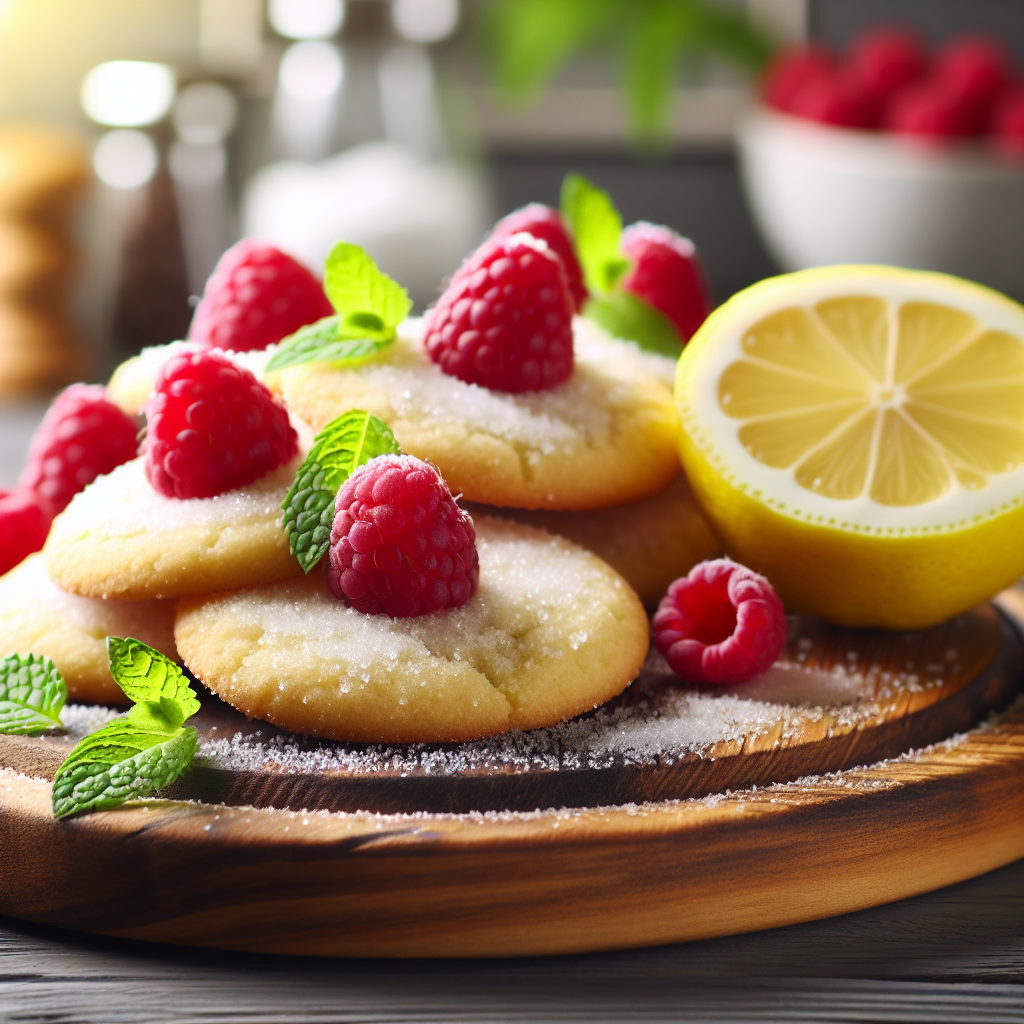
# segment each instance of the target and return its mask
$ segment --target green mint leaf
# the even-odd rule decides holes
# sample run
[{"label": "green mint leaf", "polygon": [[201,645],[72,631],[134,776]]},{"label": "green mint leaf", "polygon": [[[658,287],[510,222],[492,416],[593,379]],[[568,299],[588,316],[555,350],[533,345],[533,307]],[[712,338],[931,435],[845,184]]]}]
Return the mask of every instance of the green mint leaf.
[{"label": "green mint leaf", "polygon": [[345,242],[337,242],[327,258],[325,268],[324,288],[328,298],[340,316],[344,333],[349,336],[354,332],[367,332],[391,339],[399,323],[407,316],[413,305],[405,289],[387,275],[380,271],[371,257],[361,247]]},{"label": "green mint leaf", "polygon": [[561,196],[561,212],[575,239],[577,253],[587,288],[593,295],[604,295],[630,270],[630,262],[621,251],[622,219],[607,193],[598,188],[581,175],[569,173],[563,181]]},{"label": "green mint leaf", "polygon": [[49,658],[29,654],[25,656],[14,654],[0,661],[0,734],[34,736],[51,729],[61,727],[59,715],[66,702],[67,690],[63,679]]},{"label": "green mint leaf", "polygon": [[[394,339],[394,333],[387,337],[369,337],[369,330],[354,337],[345,336],[340,316],[334,315],[302,328],[294,334],[283,340],[267,364],[264,373],[312,362],[353,363],[365,359],[391,344]],[[381,324],[380,319],[373,314],[352,314],[350,320]],[[353,330],[360,332],[357,325]]]},{"label": "green mint leaf", "polygon": [[642,350],[676,358],[683,351],[683,342],[674,326],[667,317],[648,303],[631,293],[616,290],[604,296],[588,300],[582,314],[595,322],[614,338],[630,340],[636,343]]},{"label": "green mint leaf", "polygon": [[167,698],[176,704],[182,714],[178,725],[199,710],[200,705],[196,694],[179,666],[161,653],[133,638],[107,637],[107,648],[110,671],[117,684],[133,702],[156,701]]},{"label": "green mint leaf", "polygon": [[56,817],[61,818],[92,811],[113,809],[130,800],[147,796],[165,787],[180,777],[190,763],[198,747],[198,734],[194,728],[181,728],[170,736],[162,733],[140,732],[128,717],[115,720],[80,743],[58,770],[53,787],[53,808]]},{"label": "green mint leaf", "polygon": [[174,734],[183,726],[186,716],[176,701],[168,697],[162,697],[158,700],[148,700],[137,703],[130,708],[125,717],[135,727],[142,732],[167,735]]},{"label": "green mint leaf", "polygon": [[338,491],[354,470],[380,455],[402,453],[391,429],[379,418],[363,410],[351,410],[331,422],[317,435],[313,446],[299,470],[282,506],[284,510],[283,525],[289,540],[290,550],[307,574],[314,568],[327,551]]}]

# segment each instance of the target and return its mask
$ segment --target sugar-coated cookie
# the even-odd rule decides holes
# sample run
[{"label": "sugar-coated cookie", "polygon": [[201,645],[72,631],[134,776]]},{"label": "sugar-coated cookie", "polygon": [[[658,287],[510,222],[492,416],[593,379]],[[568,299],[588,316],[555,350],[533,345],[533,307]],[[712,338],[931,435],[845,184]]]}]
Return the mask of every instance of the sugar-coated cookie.
[{"label": "sugar-coated cookie", "polygon": [[[189,350],[190,342],[176,341],[167,344],[144,348],[141,353],[128,359],[116,368],[107,385],[107,398],[129,415],[138,415],[153,392],[159,370],[172,355]],[[270,356],[265,351],[242,352],[232,352],[216,350],[260,378],[263,367]]]},{"label": "sugar-coated cookie", "polygon": [[176,644],[188,669],[216,693],[244,713],[292,731],[359,742],[455,741],[550,725],[601,704],[623,690],[636,675],[648,651],[649,625],[639,600],[623,579],[602,560],[565,540],[507,520],[483,516],[475,521],[480,565],[479,589],[466,605],[431,615],[402,619],[360,613],[330,596],[323,572],[269,586],[181,601],[176,626]]},{"label": "sugar-coated cookie", "polygon": [[685,477],[681,475],[667,490],[652,498],[615,508],[588,512],[557,512],[542,510],[495,509],[471,503],[465,503],[472,515],[497,514],[561,535],[592,551],[616,569],[636,591],[644,605],[653,606],[663,597],[670,583],[687,573],[697,562],[720,555],[722,548],[696,503]]},{"label": "sugar-coated cookie", "polygon": [[142,458],[133,460],[94,481],[55,519],[44,549],[50,577],[63,589],[83,596],[138,600],[208,593],[223,589],[259,585],[301,573],[282,528],[282,503],[307,449],[301,445],[299,455],[251,485],[211,498],[181,499],[164,497],[147,482]]},{"label": "sugar-coated cookie", "polygon": [[173,631],[176,601],[107,601],[71,595],[54,585],[47,574],[45,560],[41,554],[33,554],[0,579],[0,658],[16,653],[42,655],[50,658],[65,680],[70,700],[104,703],[127,703],[127,699],[110,674],[105,643],[106,636],[133,637],[177,660]]},{"label": "sugar-coated cookie", "polygon": [[554,389],[516,394],[494,391],[446,375],[427,357],[421,341],[422,321],[410,318],[401,325],[396,342],[374,358],[353,368],[338,368],[322,362],[271,372],[265,382],[282,396],[290,410],[317,430],[350,408],[367,409],[390,425],[403,451],[435,463],[454,493],[488,505],[569,510],[605,508],[647,498],[664,490],[680,472],[674,445],[679,425],[669,390],[639,367],[636,350],[575,319],[575,366],[570,380]]},{"label": "sugar-coated cookie", "polygon": [[[620,358],[627,359],[640,370],[659,380],[671,393],[674,389],[678,358],[644,350],[634,341],[629,339],[613,338],[620,351]],[[600,341],[606,341],[612,337],[600,325],[585,317],[579,317],[574,322],[574,332],[577,338],[583,336],[592,337]]]}]

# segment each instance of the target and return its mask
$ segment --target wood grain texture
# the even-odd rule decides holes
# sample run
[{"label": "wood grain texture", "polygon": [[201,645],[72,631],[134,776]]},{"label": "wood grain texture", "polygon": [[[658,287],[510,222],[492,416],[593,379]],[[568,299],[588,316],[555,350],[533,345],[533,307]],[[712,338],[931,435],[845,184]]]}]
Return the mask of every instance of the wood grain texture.
[{"label": "wood grain texture", "polygon": [[[169,795],[206,802],[300,810],[461,813],[492,810],[530,811],[547,807],[582,807],[687,798],[775,783],[879,761],[963,731],[1008,702],[1019,681],[1022,650],[1019,638],[988,604],[933,629],[911,633],[843,629],[805,618],[794,620],[780,666],[795,677],[840,670],[863,678],[864,697],[855,715],[847,707],[827,707],[815,717],[778,718],[759,728],[700,750],[637,759],[621,757],[599,767],[580,765],[570,751],[560,751],[557,766],[492,763],[451,772],[378,760],[361,768],[299,768],[270,760],[254,770],[198,766]],[[68,737],[0,738],[0,766],[50,779],[72,745]],[[204,738],[226,740],[287,735],[262,722],[253,722],[209,695],[195,723]],[[650,717],[658,715],[674,680],[649,668],[627,692],[611,703]],[[309,750],[330,749],[312,740]]]},{"label": "wood grain texture", "polygon": [[0,917],[0,1007],[12,1019],[46,1020],[57,1024],[239,1024],[351,1024],[355,1021],[452,1022],[615,1022],[630,1021],[727,1022],[886,1021],[951,1022],[1013,1020],[1024,1017],[1024,860],[946,889],[848,915],[773,930],[688,943],[584,955],[493,960],[330,960],[194,949],[81,934]]},{"label": "wood grain texture", "polygon": [[[457,815],[302,812],[158,800],[67,821],[52,818],[49,781],[0,769],[0,913],[84,931],[180,944],[293,954],[371,957],[476,957],[578,952],[708,938],[820,919],[923,893],[991,870],[1024,856],[1024,696],[1005,712],[954,740],[867,767],[695,799],[587,809]],[[1011,679],[1024,668],[1019,646],[1002,644]],[[999,666],[999,657],[978,678],[984,680]]]},{"label": "wood grain texture", "polygon": [[525,815],[403,816],[311,814],[166,802],[58,822],[52,818],[48,782],[0,772],[0,872],[4,878],[0,913],[82,930],[176,943],[283,953],[346,956],[496,956],[597,950],[711,937],[800,922],[869,907],[954,883],[1024,857],[1024,834],[1018,814],[1024,798],[1024,704],[1018,702],[992,724],[971,732],[963,742],[835,776],[695,801]]}]

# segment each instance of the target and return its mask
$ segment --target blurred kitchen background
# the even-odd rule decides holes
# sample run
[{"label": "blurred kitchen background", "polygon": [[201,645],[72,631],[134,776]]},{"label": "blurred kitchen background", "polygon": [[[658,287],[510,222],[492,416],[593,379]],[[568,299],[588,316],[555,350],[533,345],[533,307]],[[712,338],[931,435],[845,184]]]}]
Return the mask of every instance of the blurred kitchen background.
[{"label": "blurred kitchen background", "polygon": [[[244,234],[267,238],[316,268],[337,237],[360,243],[425,306],[497,217],[532,200],[557,205],[562,175],[576,169],[609,191],[627,222],[643,219],[667,224],[695,240],[716,302],[780,268],[779,247],[765,244],[743,195],[734,139],[736,126],[752,104],[757,72],[774,48],[817,39],[842,47],[869,25],[897,22],[916,28],[932,46],[965,31],[991,33],[1024,69],[1024,2],[1009,0],[0,0],[0,400],[45,396],[72,379],[104,380],[116,363],[136,351],[186,335],[195,298],[221,252]],[[699,30],[683,43],[659,27],[686,25],[692,13]],[[4,466],[1,486],[17,473]]]}]

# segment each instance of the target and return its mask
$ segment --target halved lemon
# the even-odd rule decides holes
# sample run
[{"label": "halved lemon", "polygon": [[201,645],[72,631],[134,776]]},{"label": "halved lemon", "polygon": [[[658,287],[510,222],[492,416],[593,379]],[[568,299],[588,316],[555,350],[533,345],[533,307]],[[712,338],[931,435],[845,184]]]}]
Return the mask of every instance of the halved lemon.
[{"label": "halved lemon", "polygon": [[991,290],[947,275],[877,266],[833,266],[770,278],[738,294],[713,313],[689,343],[678,362],[676,396],[682,422],[681,456],[693,489],[730,555],[769,577],[790,610],[808,611],[849,627],[923,628],[950,617],[997,593],[1024,574],[1024,307]]}]

